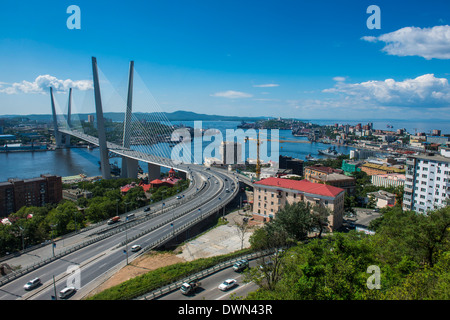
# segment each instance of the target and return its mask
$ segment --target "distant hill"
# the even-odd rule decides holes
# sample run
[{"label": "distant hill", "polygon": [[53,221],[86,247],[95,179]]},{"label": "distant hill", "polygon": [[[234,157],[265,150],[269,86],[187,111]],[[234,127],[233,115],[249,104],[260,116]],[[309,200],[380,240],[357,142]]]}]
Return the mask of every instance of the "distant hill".
[{"label": "distant hill", "polygon": [[[241,121],[252,122],[272,117],[248,117],[228,116],[214,115],[200,114],[193,112],[180,110],[170,113],[164,112],[158,116],[158,119],[166,118],[170,121]],[[0,116],[0,118],[28,118],[29,120],[44,121],[52,121],[52,114],[46,114],[40,115],[32,114],[30,115],[8,115]],[[104,117],[112,120],[113,121],[123,121],[124,117],[124,113],[120,112],[105,112]],[[154,113],[147,113],[137,112],[132,114],[139,119],[151,119]],[[95,113],[88,114],[73,114],[71,119],[78,120],[87,120],[89,115],[95,115]]]}]

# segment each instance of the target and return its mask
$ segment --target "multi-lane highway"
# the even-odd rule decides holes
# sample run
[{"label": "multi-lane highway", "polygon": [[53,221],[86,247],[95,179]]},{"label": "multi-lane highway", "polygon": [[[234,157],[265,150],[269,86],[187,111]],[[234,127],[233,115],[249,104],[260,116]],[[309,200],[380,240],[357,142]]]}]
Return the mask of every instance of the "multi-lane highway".
[{"label": "multi-lane highway", "polygon": [[[191,166],[191,177],[194,181],[195,186],[186,191],[185,198],[167,201],[166,208],[161,206],[164,212],[156,214],[159,208],[152,208],[151,214],[156,215],[150,219],[144,215],[148,212],[136,211],[134,220],[117,224],[121,231],[62,257],[0,287],[0,299],[31,299],[48,300],[69,284],[67,280],[80,287],[71,299],[78,298],[94,287],[104,277],[118,268],[124,266],[129,261],[143,252],[145,248],[164,238],[174,234],[179,227],[186,225],[213,210],[217,209],[232,200],[238,188],[236,177],[223,171],[206,170],[202,167]],[[29,292],[23,289],[24,283],[38,276],[42,282],[41,286]],[[95,237],[100,229],[104,229],[106,224],[90,231],[84,235],[86,239]],[[138,244],[144,249],[134,253],[129,250],[134,244]],[[189,202],[182,200],[190,196]],[[176,206],[172,204],[180,201],[180,205]],[[139,219],[143,219],[141,223],[136,223]],[[82,233],[76,237],[83,237]],[[67,270],[74,271],[68,274]],[[46,248],[48,254],[50,249]],[[134,241],[126,242],[130,239]]]}]

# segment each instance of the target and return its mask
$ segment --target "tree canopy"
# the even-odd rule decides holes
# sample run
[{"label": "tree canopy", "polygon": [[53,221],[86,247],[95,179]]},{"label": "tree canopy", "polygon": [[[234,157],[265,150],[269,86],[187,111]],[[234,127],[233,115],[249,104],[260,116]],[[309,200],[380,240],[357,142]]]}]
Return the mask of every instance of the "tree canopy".
[{"label": "tree canopy", "polygon": [[[447,207],[424,214],[418,214],[414,212],[403,212],[399,206],[385,210],[382,217],[374,221],[371,225],[377,232],[373,235],[368,235],[353,230],[347,233],[334,233],[320,239],[316,238],[308,242],[303,242],[292,246],[276,259],[280,260],[277,273],[278,277],[268,287],[267,282],[261,283],[258,290],[248,295],[247,299],[295,299],[304,300],[317,299],[326,300],[393,299],[450,299],[450,245],[449,241],[450,219],[450,207]],[[267,231],[270,227],[263,227],[255,236],[251,243],[257,247],[258,242],[271,243],[273,234]],[[380,269],[380,289],[370,289],[368,284],[371,280],[370,265]],[[255,279],[256,275],[254,270],[249,280]]]}]

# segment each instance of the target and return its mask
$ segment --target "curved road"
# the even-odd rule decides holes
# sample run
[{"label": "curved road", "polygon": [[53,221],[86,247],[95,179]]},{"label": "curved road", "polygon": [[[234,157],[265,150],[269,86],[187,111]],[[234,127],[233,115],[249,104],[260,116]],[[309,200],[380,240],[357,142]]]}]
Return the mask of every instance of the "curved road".
[{"label": "curved road", "polygon": [[[123,251],[138,243],[144,248],[159,240],[172,234],[176,228],[192,221],[211,210],[216,209],[232,200],[233,192],[237,187],[234,176],[225,172],[210,170],[206,170],[200,166],[190,165],[195,184],[199,186],[205,182],[205,187],[198,191],[195,186],[190,192],[197,193],[194,198],[172,209],[167,209],[162,213],[149,220],[135,225],[130,221],[127,228],[111,236],[80,249],[0,287],[0,300],[23,299],[30,299],[47,300],[67,286],[67,279],[71,280],[75,279],[75,284],[81,287],[71,299],[77,299],[95,286],[97,282],[110,273],[126,264],[127,256]],[[28,280],[38,277],[42,280],[43,285],[29,292],[23,290],[23,286]],[[143,250],[134,254],[128,249],[128,261],[141,254]],[[153,230],[146,233],[137,239],[124,245],[125,241],[139,235],[148,230]],[[68,277],[67,269],[77,267],[76,272]],[[136,213],[136,220],[144,216],[144,211]],[[47,245],[47,252],[52,249]],[[86,233],[83,237],[91,237]],[[70,242],[69,238],[64,240]],[[171,203],[176,202],[175,198]]]}]

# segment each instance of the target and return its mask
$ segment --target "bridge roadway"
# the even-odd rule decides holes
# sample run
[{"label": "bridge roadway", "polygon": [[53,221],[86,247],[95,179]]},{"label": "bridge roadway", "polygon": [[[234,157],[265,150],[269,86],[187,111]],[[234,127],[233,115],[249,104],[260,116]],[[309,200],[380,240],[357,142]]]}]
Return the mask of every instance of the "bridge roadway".
[{"label": "bridge roadway", "polygon": [[[238,191],[238,179],[233,175],[222,170],[207,170],[200,166],[194,165],[189,165],[189,170],[196,186],[185,193],[185,197],[192,197],[190,200],[170,209],[163,210],[153,207],[150,214],[155,217],[148,219],[143,209],[136,213],[136,220],[141,219],[145,222],[136,224],[134,220],[127,223],[128,228],[122,228],[126,222],[122,222],[122,227],[119,232],[104,239],[77,250],[39,268],[0,287],[0,300],[26,299],[49,300],[54,293],[53,276],[55,280],[56,293],[66,286],[67,276],[66,272],[69,266],[76,266],[80,268],[81,287],[71,299],[77,299],[81,298],[109,276],[117,269],[126,265],[127,255],[123,252],[135,244],[141,245],[143,249],[135,254],[128,250],[128,261],[130,262],[146,250],[152,248],[157,241],[173,238],[178,227],[186,225],[203,215],[217,210],[231,201]],[[23,289],[24,283],[38,276],[42,281],[43,285],[29,292]],[[105,225],[101,225],[85,234],[81,233],[74,235],[81,241],[94,237],[96,233],[105,229]],[[46,245],[47,255],[51,254],[51,247]],[[184,200],[173,199],[167,205],[177,201],[181,202]],[[29,251],[28,256],[40,255]],[[64,241],[68,243],[74,243],[67,237]],[[125,244],[127,239],[133,240]],[[197,190],[204,183],[204,187]],[[5,261],[10,264],[14,261]]]},{"label": "bridge roadway", "polygon": [[[178,163],[176,163],[170,159],[164,158],[159,156],[148,154],[134,150],[125,148],[119,145],[107,141],[107,147],[108,151],[129,158],[148,163],[175,169],[175,170],[182,171],[187,173],[189,170],[189,165]],[[86,141],[94,145],[99,146],[99,142],[97,137],[91,136],[77,130],[58,129],[60,133],[72,135],[73,136]]]}]

